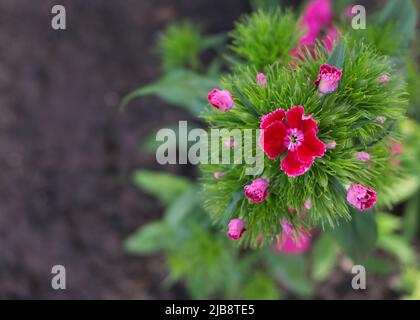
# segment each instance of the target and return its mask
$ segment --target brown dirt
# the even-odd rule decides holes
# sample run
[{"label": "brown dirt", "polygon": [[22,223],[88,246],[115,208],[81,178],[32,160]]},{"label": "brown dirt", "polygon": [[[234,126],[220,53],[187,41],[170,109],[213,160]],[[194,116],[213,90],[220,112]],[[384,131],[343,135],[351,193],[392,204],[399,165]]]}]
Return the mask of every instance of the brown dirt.
[{"label": "brown dirt", "polygon": [[[159,168],[153,155],[141,153],[139,147],[143,137],[157,128],[181,119],[189,119],[189,115],[154,98],[133,102],[124,114],[115,110],[120,97],[138,85],[155,80],[159,75],[159,62],[152,49],[157,31],[173,20],[188,17],[203,24],[209,32],[218,32],[230,29],[234,20],[247,9],[246,1],[202,0],[189,1],[152,0],[125,0],[121,1],[81,0],[62,1],[67,11],[67,31],[53,31],[50,26],[52,1],[0,0],[0,298],[45,298],[52,299],[133,298],[146,299],[187,297],[181,288],[167,289],[159,285],[165,276],[163,257],[136,258],[125,255],[121,246],[122,241],[140,225],[159,217],[163,211],[156,201],[135,189],[129,180],[130,173],[138,167],[170,170],[183,175],[189,169],[183,166]],[[55,291],[51,289],[51,267],[56,264],[65,265],[67,274],[67,291]]]}]

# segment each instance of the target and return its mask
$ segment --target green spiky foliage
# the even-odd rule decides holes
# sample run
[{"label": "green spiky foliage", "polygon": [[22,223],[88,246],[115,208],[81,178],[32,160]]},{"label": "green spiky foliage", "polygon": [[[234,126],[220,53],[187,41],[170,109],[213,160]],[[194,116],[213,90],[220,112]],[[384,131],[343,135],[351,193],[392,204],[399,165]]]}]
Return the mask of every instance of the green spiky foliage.
[{"label": "green spiky foliage", "polygon": [[176,24],[171,24],[160,34],[158,50],[161,57],[164,69],[169,70],[181,67],[186,67],[197,68],[199,64],[199,55],[201,48],[201,39],[202,35],[200,29],[187,20],[182,23]]},{"label": "green spiky foliage", "polygon": [[298,34],[290,32],[290,30],[295,30],[297,22],[296,18],[290,11],[283,14],[279,8],[268,11],[259,10],[249,16],[245,16],[235,25],[235,29],[231,32],[232,42],[231,50],[242,59],[242,63],[255,66],[258,70],[262,70],[267,65],[277,61],[285,65],[290,59],[290,50],[295,47],[298,39]]},{"label": "green spiky foliage", "polygon": [[[324,49],[316,49],[316,59],[308,58],[298,64],[283,66],[277,63],[266,67],[267,84],[264,88],[258,85],[255,78],[256,68],[245,66],[237,69],[235,73],[223,79],[222,86],[233,94],[235,105],[233,109],[224,113],[209,107],[204,116],[211,128],[242,129],[258,129],[262,116],[280,108],[287,110],[294,106],[303,105],[306,115],[311,114],[318,123],[318,136],[323,142],[336,141],[336,148],[328,150],[322,158],[315,161],[310,170],[303,175],[292,178],[279,169],[281,159],[271,160],[265,156],[264,171],[260,176],[248,176],[244,173],[248,165],[202,165],[204,189],[207,198],[206,205],[214,220],[224,229],[229,220],[236,217],[245,218],[248,230],[240,241],[257,246],[259,234],[269,243],[281,233],[280,220],[285,217],[298,231],[298,226],[327,225],[335,226],[343,219],[350,220],[353,214],[365,214],[356,212],[346,202],[345,187],[352,183],[361,183],[365,186],[373,188],[378,192],[378,204],[390,205],[387,195],[392,193],[392,182],[398,175],[397,168],[390,163],[389,138],[395,139],[395,126],[405,115],[407,104],[407,97],[404,80],[394,71],[388,58],[380,55],[366,44],[343,39],[330,56]],[[320,65],[327,62],[338,67],[344,72],[339,87],[334,93],[320,96],[313,82],[317,78]],[[255,204],[243,197],[243,187],[257,177],[263,177],[270,182],[269,196],[263,203]],[[300,212],[307,198],[313,202],[313,208],[305,211],[304,223],[300,216],[289,212],[290,207]],[[354,153],[364,151],[371,153],[371,159],[368,163],[357,160]],[[391,80],[381,84],[377,79],[384,74],[392,75]],[[213,179],[214,171],[223,171],[223,179]],[[388,119],[381,125],[376,120],[379,115]]]}]

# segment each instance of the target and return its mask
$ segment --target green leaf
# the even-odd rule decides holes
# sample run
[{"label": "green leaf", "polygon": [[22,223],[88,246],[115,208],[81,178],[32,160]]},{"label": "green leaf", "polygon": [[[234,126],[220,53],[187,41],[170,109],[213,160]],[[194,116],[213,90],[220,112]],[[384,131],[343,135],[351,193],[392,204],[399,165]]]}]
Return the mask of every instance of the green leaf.
[{"label": "green leaf", "polygon": [[252,113],[257,117],[259,116],[259,114],[256,110],[254,106],[250,103],[248,99],[247,100],[236,86],[233,86],[233,90],[238,97],[241,101],[249,110]]},{"label": "green leaf", "polygon": [[339,69],[341,70],[343,69],[345,54],[345,43],[343,40],[339,40],[336,45],[332,52],[327,61],[328,64],[334,66]]},{"label": "green leaf", "polygon": [[124,247],[127,252],[131,254],[149,254],[157,252],[157,251],[169,248],[173,243],[173,239],[171,235],[171,231],[165,223],[159,222],[152,222],[138,229],[135,233],[125,240]]},{"label": "green leaf", "polygon": [[319,282],[324,280],[331,273],[335,266],[337,261],[338,254],[336,245],[334,239],[331,235],[327,233],[323,233],[317,240],[314,245],[311,253],[312,259],[312,277],[314,281]]},{"label": "green leaf", "polygon": [[391,23],[394,25],[395,33],[398,34],[399,38],[401,41],[401,47],[406,48],[410,42],[413,38],[416,30],[417,18],[417,11],[415,6],[412,0],[389,0],[387,5],[383,9],[379,16],[379,22],[386,24],[387,23]]},{"label": "green leaf", "polygon": [[404,238],[409,242],[414,240],[418,232],[420,223],[419,218],[420,218],[419,214],[420,212],[419,208],[420,202],[420,198],[418,194],[409,200],[407,204],[404,212],[403,221],[404,226],[403,231]]},{"label": "green leaf", "polygon": [[366,268],[367,272],[378,274],[386,274],[394,272],[396,272],[398,268],[394,262],[388,259],[376,257],[370,257],[366,259],[364,263],[364,267]]},{"label": "green leaf", "polygon": [[226,226],[232,217],[235,210],[240,199],[241,200],[243,197],[243,192],[238,190],[232,194],[231,200],[224,214],[223,222]]},{"label": "green leaf", "polygon": [[174,228],[178,228],[177,227],[193,209],[195,209],[200,201],[198,195],[198,191],[195,186],[193,186],[187,190],[172,203],[165,213],[165,220],[167,224]]},{"label": "green leaf", "polygon": [[313,289],[307,275],[307,264],[304,255],[291,255],[277,254],[267,249],[266,258],[267,267],[270,273],[286,287],[291,291],[296,294],[303,297],[307,297],[311,295]]},{"label": "green leaf", "polygon": [[136,170],[133,175],[133,180],[137,187],[159,199],[164,205],[170,204],[193,185],[188,179],[167,173],[160,172],[156,172],[145,170]]},{"label": "green leaf", "polygon": [[361,212],[351,208],[352,218],[349,222],[343,222],[337,227],[332,230],[332,234],[346,254],[348,256],[356,263],[363,262],[367,257],[375,248],[378,236],[378,230],[374,214],[372,210]]},{"label": "green leaf", "polygon": [[263,273],[261,272],[256,272],[250,282],[243,288],[243,299],[248,300],[276,300],[280,299],[281,295],[273,280]]},{"label": "green leaf", "polygon": [[197,115],[201,112],[206,104],[206,98],[209,91],[216,87],[218,83],[216,79],[203,76],[191,71],[183,70],[178,69],[165,75],[158,81],[135,90],[124,97],[120,105],[120,108],[124,108],[129,102],[136,98],[154,94],[158,96],[165,101],[169,103],[189,110],[192,114]]}]

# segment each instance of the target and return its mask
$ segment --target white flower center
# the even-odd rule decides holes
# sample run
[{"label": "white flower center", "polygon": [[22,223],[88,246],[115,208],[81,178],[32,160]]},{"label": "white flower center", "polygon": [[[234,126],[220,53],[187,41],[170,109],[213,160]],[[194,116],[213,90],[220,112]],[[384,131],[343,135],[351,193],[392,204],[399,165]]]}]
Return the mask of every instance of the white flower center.
[{"label": "white flower center", "polygon": [[284,143],[285,147],[289,150],[293,152],[294,151],[300,146],[302,145],[304,139],[304,135],[302,131],[296,128],[292,128],[287,130],[287,135],[285,136]]}]

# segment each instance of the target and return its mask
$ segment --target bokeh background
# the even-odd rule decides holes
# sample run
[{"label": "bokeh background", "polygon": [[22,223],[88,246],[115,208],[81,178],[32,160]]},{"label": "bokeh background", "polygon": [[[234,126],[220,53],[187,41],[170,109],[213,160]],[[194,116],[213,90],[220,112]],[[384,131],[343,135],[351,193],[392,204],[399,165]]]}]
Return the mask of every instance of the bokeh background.
[{"label": "bokeh background", "polygon": [[[140,226],[161,216],[164,208],[153,198],[138,190],[130,180],[131,173],[138,168],[161,170],[191,177],[196,173],[190,166],[158,166],[154,154],[142,152],[139,146],[146,135],[161,127],[193,118],[187,111],[173,107],[152,96],[133,101],[122,113],[117,108],[122,96],[137,86],[151,82],[161,75],[161,67],[154,48],[158,31],[171,22],[188,18],[201,24],[207,33],[218,33],[232,29],[234,21],[242,14],[252,10],[247,0],[124,0],[118,1],[96,0],[64,0],[60,1],[0,0],[0,298],[5,299],[158,299],[189,298],[183,286],[179,284],[169,288],[160,285],[167,274],[163,256],[133,257],[124,252],[122,242]],[[352,298],[355,293],[347,289],[351,276],[338,270],[317,291],[317,298]],[[67,31],[54,31],[51,27],[51,7],[56,4],[64,5],[67,12]],[[51,288],[51,267],[57,264],[65,265],[67,275],[67,290],[56,291]],[[394,298],[395,294],[383,285],[379,277],[374,286],[363,298]],[[299,5],[301,1],[285,1],[292,5]]]}]

